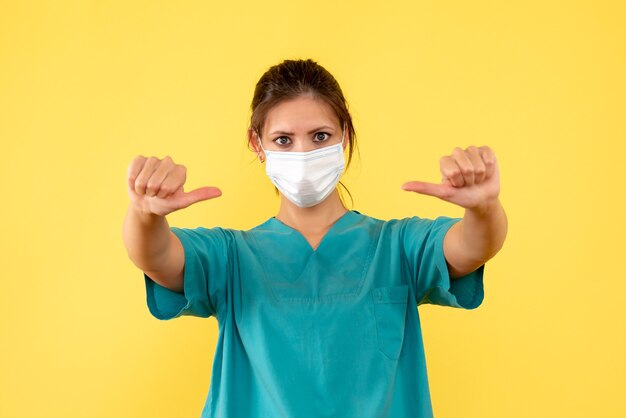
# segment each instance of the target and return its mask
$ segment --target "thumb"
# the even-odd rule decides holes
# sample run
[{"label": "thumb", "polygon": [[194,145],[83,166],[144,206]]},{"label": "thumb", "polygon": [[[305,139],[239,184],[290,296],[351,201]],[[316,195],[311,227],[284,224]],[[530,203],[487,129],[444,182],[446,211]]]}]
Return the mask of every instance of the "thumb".
[{"label": "thumb", "polygon": [[442,198],[447,195],[446,191],[451,186],[443,184],[438,184],[416,181],[411,181],[403,184],[401,188],[406,191],[411,191],[440,198]]},{"label": "thumb", "polygon": [[190,192],[184,193],[181,198],[181,202],[183,205],[183,207],[187,207],[191,205],[200,201],[207,200],[218,197],[222,195],[221,189],[214,187],[200,187]]}]

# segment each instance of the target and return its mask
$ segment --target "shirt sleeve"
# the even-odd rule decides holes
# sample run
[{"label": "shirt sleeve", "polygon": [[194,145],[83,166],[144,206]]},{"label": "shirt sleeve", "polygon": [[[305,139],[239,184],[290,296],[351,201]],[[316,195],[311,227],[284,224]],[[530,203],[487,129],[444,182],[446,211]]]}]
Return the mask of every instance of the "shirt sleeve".
[{"label": "shirt sleeve", "polygon": [[409,268],[417,305],[424,304],[430,304],[468,309],[475,309],[481,304],[484,298],[484,286],[483,279],[485,264],[465,276],[451,279],[443,251],[443,240],[450,227],[462,219],[439,216],[435,220],[417,217],[405,218],[402,240]]},{"label": "shirt sleeve", "polygon": [[148,309],[153,316],[161,320],[167,320],[183,316],[191,316],[202,317],[217,316],[226,299],[226,290],[232,270],[231,263],[230,239],[227,233],[221,228],[217,227],[209,229],[201,227],[192,229],[186,228],[170,227],[171,231],[179,238],[184,249],[184,294],[169,289],[157,283],[144,273]]}]

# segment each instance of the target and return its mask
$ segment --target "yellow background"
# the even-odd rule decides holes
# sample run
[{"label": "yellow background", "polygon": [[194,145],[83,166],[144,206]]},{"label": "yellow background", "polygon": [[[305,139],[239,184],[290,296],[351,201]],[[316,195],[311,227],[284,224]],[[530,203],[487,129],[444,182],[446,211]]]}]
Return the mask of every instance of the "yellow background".
[{"label": "yellow background", "polygon": [[266,68],[288,58],[314,58],[337,78],[350,104],[361,153],[343,179],[355,198],[354,210],[379,218],[462,216],[464,209],[435,198],[402,191],[399,185],[410,180],[439,182],[439,158],[458,147],[488,145],[495,150],[501,173],[501,199],[509,218],[509,233],[502,251],[485,266],[485,302],[473,312],[435,306],[420,306],[434,411],[437,417],[625,417],[626,361],[624,243],[626,48],[626,8],[623,1],[417,1],[376,2],[210,1],[181,2],[128,1],[4,1],[0,4],[1,274],[0,307],[0,417],[198,417],[208,391],[217,331],[217,320],[185,317],[162,323],[148,314],[142,273],[128,260],[122,239],[122,223],[129,202],[125,186],[126,168],[135,155],[171,156],[189,169],[186,190],[206,185],[221,187],[223,196],[168,215],[170,226],[251,228],[277,213],[278,199],[262,168],[245,146],[253,87]]}]

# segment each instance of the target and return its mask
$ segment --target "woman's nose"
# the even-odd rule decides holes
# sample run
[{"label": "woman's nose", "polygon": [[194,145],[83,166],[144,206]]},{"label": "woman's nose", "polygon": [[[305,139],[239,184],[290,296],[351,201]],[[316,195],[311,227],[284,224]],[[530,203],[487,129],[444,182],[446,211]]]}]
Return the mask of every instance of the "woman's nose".
[{"label": "woman's nose", "polygon": [[307,144],[302,141],[296,141],[294,145],[291,147],[290,151],[297,152],[305,152],[310,151],[314,148],[312,144]]}]

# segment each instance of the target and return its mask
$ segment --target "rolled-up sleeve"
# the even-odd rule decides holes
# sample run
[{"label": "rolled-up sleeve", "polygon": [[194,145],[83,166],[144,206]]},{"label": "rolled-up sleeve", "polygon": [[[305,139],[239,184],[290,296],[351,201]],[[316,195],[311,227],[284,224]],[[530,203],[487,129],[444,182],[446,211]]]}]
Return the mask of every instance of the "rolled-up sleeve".
[{"label": "rolled-up sleeve", "polygon": [[157,319],[166,320],[184,316],[208,317],[217,315],[226,299],[226,291],[231,274],[230,240],[226,230],[218,227],[209,229],[201,227],[192,229],[186,228],[170,227],[171,231],[179,238],[184,250],[184,293],[177,292],[160,285],[150,278],[147,274],[143,273],[146,288],[147,304],[150,313]]},{"label": "rolled-up sleeve", "polygon": [[474,309],[481,305],[484,298],[484,284],[483,280],[485,264],[464,276],[451,279],[443,250],[443,240],[450,227],[463,218],[453,218],[441,216],[434,220],[416,217],[406,218],[402,238],[405,253],[409,267],[417,304],[430,304],[468,309]]}]

